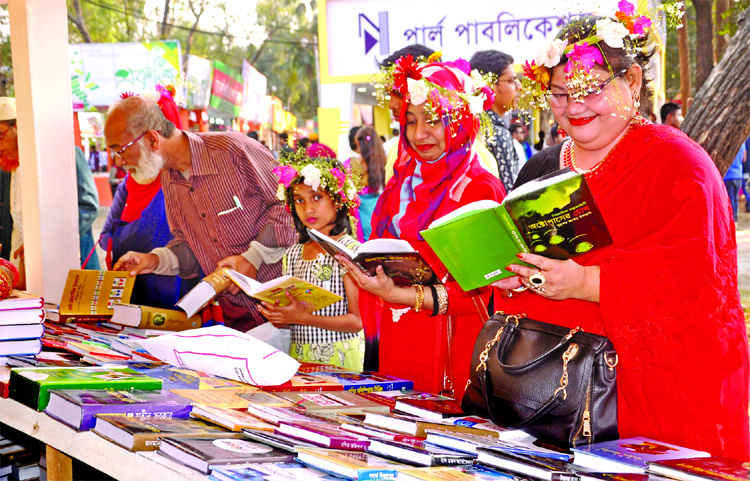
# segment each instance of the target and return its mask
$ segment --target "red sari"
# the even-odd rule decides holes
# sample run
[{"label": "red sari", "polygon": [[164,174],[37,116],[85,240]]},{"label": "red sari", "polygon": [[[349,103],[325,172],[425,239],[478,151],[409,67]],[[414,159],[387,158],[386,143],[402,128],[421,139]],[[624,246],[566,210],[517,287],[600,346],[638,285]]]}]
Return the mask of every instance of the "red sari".
[{"label": "red sari", "polygon": [[609,336],[618,352],[618,415],[620,437],[644,436],[746,461],[749,453],[748,386],[748,341],[737,283],[737,250],[731,210],[723,183],[712,160],[700,146],[675,129],[657,125],[645,125],[630,132],[617,147],[598,174],[587,180],[612,235],[613,245],[575,258],[579,264],[601,266],[600,303],[576,300],[550,301],[528,291],[511,299],[503,298],[500,308],[509,313],[525,313],[528,317]]}]

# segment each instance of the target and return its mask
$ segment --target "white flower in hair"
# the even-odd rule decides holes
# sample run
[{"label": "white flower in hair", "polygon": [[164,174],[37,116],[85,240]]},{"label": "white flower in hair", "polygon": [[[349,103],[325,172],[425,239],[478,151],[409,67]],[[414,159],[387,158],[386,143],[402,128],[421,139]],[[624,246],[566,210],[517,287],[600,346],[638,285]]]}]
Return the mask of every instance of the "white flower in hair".
[{"label": "white flower in hair", "polygon": [[559,64],[562,56],[568,44],[567,40],[555,39],[544,47],[538,54],[536,58],[536,65],[543,65],[549,68],[552,68]]},{"label": "white flower in hair", "polygon": [[623,38],[629,35],[628,29],[621,23],[608,18],[604,18],[596,21],[596,37],[605,42],[610,48],[623,48],[624,46]]},{"label": "white flower in hair", "polygon": [[415,106],[423,104],[427,99],[428,93],[429,95],[429,90],[424,80],[415,80],[411,78],[407,78],[407,85],[408,91],[410,98],[410,103]]},{"label": "white flower in hair", "polygon": [[486,84],[485,79],[479,71],[475,69],[473,69],[470,74],[470,76],[474,83],[474,91],[481,90]]},{"label": "white flower in hair", "polygon": [[152,87],[144,90],[140,95],[145,98],[151,100],[155,102],[159,101],[161,97],[161,94],[156,88]]},{"label": "white flower in hair", "polygon": [[356,189],[352,183],[351,182],[347,182],[345,186],[345,194],[347,199],[349,200],[353,200],[356,195]]},{"label": "white flower in hair", "polygon": [[317,191],[321,183],[321,173],[319,169],[313,165],[309,164],[301,169],[300,173],[304,178],[304,184],[309,186],[314,190],[312,191]]},{"label": "white flower in hair", "polygon": [[484,101],[486,100],[486,96],[484,93],[480,93],[477,95],[472,95],[468,96],[467,100],[470,112],[475,115],[480,115],[483,111]]},{"label": "white flower in hair", "polygon": [[278,200],[283,202],[286,201],[286,191],[283,184],[279,184],[277,189],[276,196]]}]

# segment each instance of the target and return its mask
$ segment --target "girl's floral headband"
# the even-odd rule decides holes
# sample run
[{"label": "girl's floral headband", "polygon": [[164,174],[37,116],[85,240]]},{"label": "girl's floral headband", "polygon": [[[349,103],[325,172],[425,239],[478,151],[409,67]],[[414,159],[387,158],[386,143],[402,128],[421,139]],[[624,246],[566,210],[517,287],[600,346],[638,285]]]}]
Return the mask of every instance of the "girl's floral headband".
[{"label": "girl's floral headband", "polygon": [[[522,66],[523,74],[520,103],[526,108],[549,108],[549,85],[551,78],[551,69],[559,64],[563,59],[567,59],[565,70],[566,78],[571,89],[570,95],[576,101],[582,101],[595,87],[599,80],[592,77],[591,72],[595,65],[609,68],[602,53],[602,42],[611,48],[627,50],[629,54],[635,54],[638,49],[634,40],[646,37],[653,22],[647,15],[637,16],[634,5],[627,0],[620,0],[614,18],[603,18],[596,20],[593,34],[570,45],[567,40],[555,39],[543,47],[534,60],[528,61]],[[663,7],[668,16],[668,24],[677,24],[679,18],[675,19],[673,14],[680,10],[672,4]]]},{"label": "girl's floral headband", "polygon": [[[398,59],[392,67],[385,68],[373,76],[372,82],[376,89],[376,96],[381,105],[385,105],[387,96],[395,91],[408,102],[416,106],[424,104],[428,113],[436,120],[449,115],[452,121],[468,113],[478,117],[484,110],[489,109],[494,101],[494,92],[491,87],[494,81],[493,75],[482,75],[476,70],[472,70],[467,60],[459,59],[454,62],[435,63],[435,59],[440,58],[441,52],[436,52],[424,62],[416,61],[410,54]],[[459,85],[449,85],[445,82],[441,82],[440,70],[449,70]]]},{"label": "girl's floral headband", "polygon": [[337,161],[325,158],[309,158],[303,149],[299,149],[294,155],[285,156],[279,160],[282,165],[275,167],[272,172],[279,178],[280,185],[277,194],[277,198],[285,203],[289,211],[293,203],[293,186],[302,183],[311,187],[313,191],[324,190],[330,195],[338,209],[345,206],[351,211],[360,205],[360,200],[358,195],[360,180],[354,173],[340,165]]}]

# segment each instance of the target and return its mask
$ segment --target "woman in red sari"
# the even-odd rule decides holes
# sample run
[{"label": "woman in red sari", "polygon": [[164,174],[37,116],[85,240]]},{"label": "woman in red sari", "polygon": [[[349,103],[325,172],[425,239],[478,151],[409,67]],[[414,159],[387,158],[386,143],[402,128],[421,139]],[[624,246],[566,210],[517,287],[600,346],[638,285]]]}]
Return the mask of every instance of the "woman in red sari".
[{"label": "woman in red sari", "polygon": [[469,374],[471,353],[476,336],[487,318],[486,306],[491,288],[466,293],[447,275],[447,271],[420,234],[434,220],[468,203],[483,199],[501,201],[505,193],[500,181],[481,166],[472,145],[480,128],[479,117],[494,98],[491,87],[475,71],[472,75],[467,61],[420,64],[407,55],[398,60],[393,68],[384,71],[378,87],[397,91],[404,100],[400,113],[401,135],[398,159],[395,164],[394,174],[379,199],[373,214],[371,238],[398,238],[406,240],[426,259],[443,283],[432,287],[413,286],[398,287],[380,270],[375,277],[367,277],[349,263],[350,270],[361,289],[360,304],[367,342],[365,368],[412,380],[416,389],[432,392],[443,392],[462,397]]},{"label": "woman in red sari", "polygon": [[[643,75],[648,42],[646,17],[637,17],[632,6],[623,0],[616,19],[587,17],[564,27],[555,42],[527,67],[527,87],[549,86],[551,112],[570,139],[531,158],[521,171],[516,185],[564,167],[584,174],[611,233],[614,244],[563,262],[529,254],[518,257],[535,267],[510,266],[518,276],[495,284],[504,289],[499,308],[508,313],[524,313],[530,318],[609,336],[618,352],[618,421],[620,437],[643,436],[738,459],[748,460],[748,340],[738,291],[736,243],[730,208],[722,181],[712,160],[702,148],[676,128],[648,123],[638,112],[639,102],[649,102]],[[528,288],[524,293],[511,290],[522,285]],[[600,41],[589,47],[592,38]]]}]

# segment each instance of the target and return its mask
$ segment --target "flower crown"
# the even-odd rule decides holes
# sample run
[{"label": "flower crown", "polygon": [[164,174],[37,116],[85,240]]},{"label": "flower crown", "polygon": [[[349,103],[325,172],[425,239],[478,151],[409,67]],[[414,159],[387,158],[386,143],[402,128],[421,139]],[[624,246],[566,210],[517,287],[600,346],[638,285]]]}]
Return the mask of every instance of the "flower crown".
[{"label": "flower crown", "polygon": [[424,104],[427,112],[435,121],[447,115],[453,122],[467,113],[478,116],[491,107],[494,100],[494,92],[490,86],[494,83],[494,74],[482,75],[476,70],[471,69],[469,62],[462,59],[441,64],[445,67],[455,69],[463,84],[460,89],[451,89],[437,84],[429,79],[433,69],[432,63],[441,57],[441,52],[435,52],[424,62],[420,62],[421,58],[416,60],[410,55],[399,58],[393,66],[384,68],[371,78],[376,90],[376,98],[381,106],[387,104],[386,97],[396,90],[407,102],[417,106]]},{"label": "flower crown", "polygon": [[[614,18],[607,17],[596,20],[593,34],[570,45],[567,40],[555,39],[543,47],[534,60],[524,62],[520,104],[526,108],[549,108],[549,86],[551,78],[551,69],[559,64],[564,57],[568,60],[564,70],[572,98],[576,101],[581,101],[596,87],[599,80],[592,77],[591,73],[594,66],[598,64],[611,70],[602,53],[602,42],[611,48],[624,49],[632,56],[640,50],[635,41],[647,37],[649,28],[653,25],[652,20],[646,15],[637,16],[634,5],[627,0],[620,0]],[[667,13],[669,25],[677,24],[679,13],[674,3],[663,5],[663,10]]]},{"label": "flower crown", "polygon": [[360,189],[360,178],[354,173],[340,165],[335,159],[317,157],[309,158],[304,149],[298,149],[294,154],[285,156],[279,159],[280,165],[274,168],[273,172],[279,179],[280,184],[277,193],[277,198],[286,203],[287,209],[291,210],[293,203],[293,187],[301,183],[310,186],[314,192],[321,188],[331,196],[338,210],[345,206],[351,211],[360,205],[360,200],[357,193]]}]

